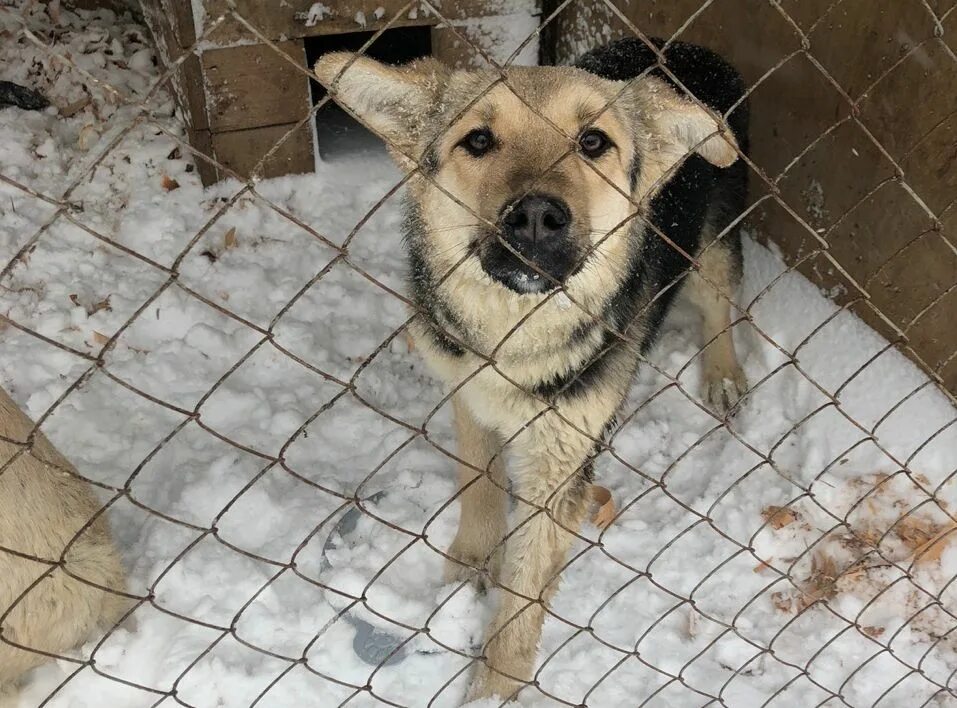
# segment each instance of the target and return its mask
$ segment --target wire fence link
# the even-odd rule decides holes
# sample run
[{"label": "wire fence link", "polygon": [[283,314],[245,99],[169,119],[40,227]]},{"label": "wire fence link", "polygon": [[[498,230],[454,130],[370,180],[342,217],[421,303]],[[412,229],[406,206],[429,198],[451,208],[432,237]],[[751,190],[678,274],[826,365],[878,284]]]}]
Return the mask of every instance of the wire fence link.
[{"label": "wire fence link", "polygon": [[[409,326],[429,315],[394,281],[368,269],[352,250],[362,228],[392,210],[396,197],[414,180],[425,181],[491,229],[498,229],[437,181],[422,154],[404,154],[411,167],[340,239],[326,233],[262,186],[261,169],[296,131],[308,129],[333,96],[324,96],[264,154],[248,179],[195,147],[157,116],[157,104],[172,95],[171,78],[226,22],[235,23],[257,44],[267,45],[306,78],[314,77],[240,10],[236,0],[228,0],[225,14],[206,24],[197,39],[139,95],[111,84],[24,19],[13,41],[47,55],[128,112],[128,120],[57,193],[46,193],[0,167],[0,183],[50,208],[44,222],[4,259],[0,281],[5,290],[36,249],[66,224],[152,273],[149,287],[122,324],[86,351],[7,312],[5,326],[57,350],[73,362],[69,382],[37,418],[26,439],[2,439],[17,450],[0,468],[1,476],[24,454],[43,461],[33,448],[45,425],[96,376],[163,410],[173,423],[120,480],[80,473],[101,494],[102,508],[74,537],[74,542],[122,502],[190,535],[189,541],[144,588],[120,593],[130,601],[128,612],[83,656],[57,655],[68,676],[42,702],[53,702],[84,672],[124,685],[139,696],[137,705],[193,705],[181,690],[190,673],[229,639],[275,669],[251,705],[269,705],[275,688],[303,670],[337,688],[339,697],[315,705],[443,705],[461,700],[470,675],[485,659],[481,647],[466,649],[434,633],[429,623],[461,601],[471,584],[464,580],[431,604],[429,622],[414,624],[369,602],[410,547],[425,548],[452,560],[433,530],[473,484],[490,479],[516,503],[556,520],[550,508],[494,480],[494,471],[522,431],[512,434],[485,468],[466,458],[434,427],[469,381],[492,373],[540,403],[540,410],[526,425],[550,415],[593,442],[594,453],[567,477],[575,480],[587,466],[612,467],[635,481],[598,532],[565,528],[576,539],[559,577],[585,558],[618,589],[574,612],[570,603],[518,596],[542,609],[552,633],[518,699],[544,701],[543,705],[903,705],[906,690],[929,706],[957,705],[957,653],[957,599],[953,572],[957,518],[946,500],[954,498],[957,457],[949,474],[928,475],[914,460],[955,431],[957,417],[922,429],[905,453],[885,440],[889,427],[930,392],[951,405],[956,401],[934,366],[911,347],[907,329],[877,306],[869,292],[875,275],[861,283],[832,251],[831,237],[852,209],[826,229],[815,229],[783,195],[780,183],[790,167],[775,175],[738,149],[761,193],[714,243],[771,204],[803,227],[815,247],[767,280],[748,301],[708,282],[736,313],[723,332],[744,331],[774,357],[741,406],[787,374],[817,397],[769,446],[702,402],[687,380],[705,347],[675,369],[652,353],[642,355],[638,378],[654,382],[630,397],[606,436],[594,436],[550,398],[522,386],[497,360],[501,349],[534,314],[564,298],[606,330],[611,342],[640,343],[626,326],[617,331],[559,284],[490,351],[480,351],[435,321],[443,337],[478,358],[477,368],[415,417],[379,402],[363,380],[382,358],[403,345]],[[171,259],[142,250],[86,217],[76,196],[100,166],[142,127],[162,134],[183,153],[235,180]],[[246,201],[328,254],[266,320],[214,296],[183,267]],[[246,333],[244,349],[192,403],[156,388],[156,378],[117,364],[116,346],[169,296],[197,301],[213,311],[223,327]],[[320,363],[277,334],[332,273],[344,270],[368,285],[376,298],[401,303],[406,319],[376,342],[350,373]],[[273,448],[237,435],[208,416],[208,402],[229,390],[231,377],[266,353],[280,356],[319,379],[330,393]],[[183,518],[135,494],[137,478],[163,458],[165,447],[197,430],[255,461],[256,471],[205,519]],[[221,525],[257,482],[284,475],[326,500],[290,556],[253,551],[222,534]],[[111,673],[101,656],[128,619],[149,610],[208,631],[208,644],[164,687]],[[200,619],[170,603],[163,584],[180,577],[190,554],[207,543],[222,544],[241,557],[269,567],[268,578],[228,621]],[[388,452],[347,488],[306,471],[291,451],[323,423],[328,410],[345,404],[398,430]],[[799,45],[746,90],[746,98],[796,55],[805,59],[847,104],[848,111],[787,162],[790,166],[846,125],[853,124],[893,167],[893,174],[866,191],[863,202],[890,181],[902,188],[932,225],[933,238],[957,255],[943,221],[956,202],[935,211],[859,111],[861,102],[816,58],[810,30],[788,12],[792,4],[768,0],[767,5],[787,23]],[[574,5],[588,5],[623,24],[659,57],[654,69],[680,84],[651,38],[611,0],[570,0],[549,4],[539,26],[500,64],[461,30],[446,3],[413,0],[379,26],[358,55],[413,13],[426,10],[498,75],[468,107],[502,86],[560,134],[565,132],[515,87],[509,69],[516,57]],[[761,325],[756,314],[776,287],[813,259],[821,259],[854,290],[791,347]],[[335,599],[336,616],[313,627],[302,653],[285,653],[243,634],[239,628],[252,607],[291,575]],[[417,519],[385,513],[389,498],[375,493],[377,474],[420,444],[444,465],[471,468],[476,478]],[[386,526],[403,540],[370,578],[344,588],[302,568],[311,543],[343,533],[346,516]],[[815,338],[853,307],[868,308],[895,336],[838,380],[825,381],[802,360]],[[675,399],[705,423],[696,439],[682,439],[682,452],[651,471],[638,462],[626,433],[636,422],[653,426],[655,406]],[[875,419],[862,419],[842,395],[895,349],[917,363],[928,377]],[[377,676],[423,643],[460,659],[425,704],[377,690]],[[315,645],[351,647],[343,637],[386,625],[397,634],[363,682],[353,682],[309,660]],[[855,442],[843,450],[802,451],[819,465],[814,475],[796,475],[783,460],[801,429],[818,415],[852,431]],[[639,586],[657,598],[663,611],[630,641],[595,627],[602,615]],[[722,488],[696,499],[681,488],[687,464],[704,466],[717,439],[739,449],[741,469],[723,470]],[[631,556],[613,536],[623,524],[656,526],[655,510],[669,507],[688,520],[668,541]],[[753,483],[769,472],[788,483],[788,499],[763,505],[763,516],[746,527],[730,522],[726,502],[754,492]],[[38,652],[3,628],[18,605],[57,569],[88,585],[66,562],[72,540],[59,558],[41,558],[4,546],[0,553],[40,563],[38,577],[9,607],[0,607],[0,643]],[[551,663],[584,642],[601,655],[584,695],[571,695]],[[914,4],[936,27],[935,37],[914,46],[872,81],[863,94],[880,94],[882,80],[906,59],[935,44],[957,62],[946,31],[956,13],[924,2]],[[854,493],[844,504],[821,489],[835,486],[830,475],[860,448],[876,450],[884,466],[847,483]],[[635,220],[687,260],[687,272],[698,271],[703,254],[687,253],[649,218],[648,207],[617,187],[613,177],[587,166],[633,206],[624,226]],[[629,694],[607,692],[627,667],[638,667],[648,688]],[[731,641],[741,648],[722,675],[699,672],[702,657],[719,657]],[[661,627],[673,627],[694,654],[649,650],[649,643],[661,643]],[[834,648],[853,637],[858,664],[822,670]],[[796,652],[788,634],[801,625],[818,627],[816,643]],[[733,611],[714,610],[708,595],[739,592]],[[873,682],[875,667],[892,678],[871,694],[853,687],[862,680]],[[756,626],[751,611],[760,604],[781,619],[776,625]],[[694,548],[724,548],[713,568],[702,567]],[[788,557],[768,557],[768,537],[787,537]],[[674,557],[696,569],[691,583],[667,569]],[[714,2],[708,0],[667,41],[670,46]],[[486,575],[496,597],[517,591]],[[568,135],[568,152],[555,156],[553,166],[575,153],[576,136]],[[957,285],[955,277],[926,309],[942,301]],[[912,246],[908,242],[876,269],[878,273]],[[628,530],[631,544],[648,546],[640,531]],[[861,521],[876,506],[882,523]],[[681,277],[662,288],[660,298],[681,285]],[[581,259],[582,264],[605,242],[602,238]],[[464,254],[440,282],[472,256]]]}]

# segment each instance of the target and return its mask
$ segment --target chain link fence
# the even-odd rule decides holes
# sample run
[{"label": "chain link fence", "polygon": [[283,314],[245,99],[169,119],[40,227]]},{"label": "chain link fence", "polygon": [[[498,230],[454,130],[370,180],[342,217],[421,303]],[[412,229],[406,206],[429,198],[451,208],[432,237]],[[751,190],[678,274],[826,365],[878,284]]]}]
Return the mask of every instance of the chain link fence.
[{"label": "chain link fence", "polygon": [[[460,705],[473,670],[482,662],[483,610],[511,591],[498,583],[484,599],[467,580],[444,586],[440,577],[460,495],[445,470],[460,464],[489,475],[457,452],[448,421],[453,397],[468,381],[443,390],[423,372],[405,339],[408,326],[423,316],[402,286],[396,203],[410,179],[432,180],[430,168],[412,154],[413,167],[371,197],[364,177],[336,185],[337,162],[318,196],[307,193],[311,177],[262,182],[256,175],[297,131],[310,130],[328,95],[266,151],[248,179],[190,144],[173,116],[171,78],[225,22],[233,23],[308,79],[312,75],[229,0],[227,7],[170,66],[142,66],[143,81],[117,85],[49,21],[59,5],[11,4],[4,42],[82,85],[91,97],[58,109],[105,111],[87,153],[56,177],[63,189],[0,166],[10,232],[0,274],[8,352],[3,374],[17,402],[34,407],[35,424],[0,469],[1,475],[33,450],[50,426],[74,429],[52,435],[103,503],[73,539],[111,515],[131,576],[124,616],[81,652],[44,652],[11,635],[4,622],[54,571],[71,572],[67,553],[47,559],[4,546],[0,553],[37,562],[36,578],[0,616],[0,643],[56,658],[57,679],[49,668],[23,690],[24,705],[67,705],[76,684],[111,697],[112,705]],[[745,247],[745,292],[730,299],[733,332],[757,355],[749,359],[750,390],[736,417],[719,416],[700,400],[695,386],[701,350],[667,330],[662,345],[642,357],[636,388],[588,463],[616,501],[595,492],[601,525],[577,529],[554,601],[525,597],[545,610],[545,631],[534,672],[516,699],[530,705],[874,705],[957,705],[957,516],[954,396],[906,336],[830,248],[830,230],[813,228],[782,195],[779,176],[741,153],[763,195],[734,220],[733,229],[770,202],[803,225],[815,248],[787,266],[756,244]],[[932,237],[957,254],[944,224],[956,201],[936,211],[862,117],[854,98],[816,57],[806,22],[793,19],[785,3],[767,2],[800,42],[798,51],[847,102],[851,110],[787,164],[851,121],[894,166],[892,178],[936,226]],[[510,62],[576,3],[615,18],[660,55],[643,29],[611,1],[571,0],[546,6],[538,27],[502,63],[460,31],[447,6],[414,0],[372,34],[362,51],[418,11],[437,17],[510,88]],[[858,290],[847,301],[865,307],[894,332],[894,341],[879,341],[848,315],[849,304],[828,307],[794,272],[818,256]],[[174,160],[188,176],[192,160],[231,178],[204,193],[182,189],[174,175],[143,191],[124,182],[123,163]],[[81,281],[110,271],[116,292],[106,297],[70,282],[27,293],[31,261],[54,262]],[[165,311],[202,307],[196,355],[162,343]],[[161,249],[135,235],[138,201],[164,198],[169,236]],[[130,198],[113,206],[132,220],[114,222],[84,206],[105,169]],[[913,3],[937,31],[931,41],[957,63],[946,30],[957,11]],[[273,248],[293,251],[294,272],[254,271],[237,253],[246,249],[252,262]],[[86,315],[50,327],[42,302],[67,294]],[[148,640],[166,621],[193,639],[180,655]],[[58,362],[59,373],[38,386],[25,374],[33,349]],[[108,448],[110,431],[125,434],[130,448],[101,457],[108,472],[97,472],[96,446]],[[139,653],[167,669],[144,680],[122,657]],[[315,202],[331,213],[361,204],[358,220],[313,219]],[[290,494],[285,521],[268,520],[270,495]],[[177,550],[151,555],[150,534],[181,538]],[[116,418],[98,419],[86,391],[116,405]],[[284,625],[284,603],[325,608]],[[647,219],[647,205],[635,203],[633,215],[666,244],[677,245]],[[173,150],[145,156],[136,143],[146,135]],[[490,369],[511,382],[492,351],[468,379]],[[363,240],[375,224],[397,236],[387,245]],[[266,414],[247,407],[268,378]],[[563,415],[559,404],[527,391],[544,406],[540,415]],[[365,331],[354,324],[374,310],[386,313]],[[874,95],[907,54],[869,84]],[[234,461],[223,477],[204,476],[225,458]],[[957,286],[954,272],[928,311]],[[50,247],[74,244],[65,265]],[[322,349],[352,339],[341,358]],[[238,267],[249,286],[237,288],[228,269]],[[247,215],[255,213],[261,237],[252,238]],[[216,572],[220,552],[228,552],[231,566]],[[28,233],[17,219],[29,201]],[[559,287],[539,307],[569,295]],[[679,251],[693,271],[699,256]],[[372,310],[351,297],[362,289]],[[668,41],[680,40],[695,14]],[[153,411],[141,425],[138,405]]]}]

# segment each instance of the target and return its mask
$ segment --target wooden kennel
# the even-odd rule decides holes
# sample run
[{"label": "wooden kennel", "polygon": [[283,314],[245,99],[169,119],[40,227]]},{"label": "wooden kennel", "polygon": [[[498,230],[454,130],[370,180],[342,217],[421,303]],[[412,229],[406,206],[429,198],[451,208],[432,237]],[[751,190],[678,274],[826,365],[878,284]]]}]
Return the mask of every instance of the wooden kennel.
[{"label": "wooden kennel", "polygon": [[[502,33],[488,30],[488,26],[502,28],[515,21],[537,20],[537,0],[473,0],[432,2],[447,22],[441,21],[426,5],[405,0],[355,0],[316,2],[309,0],[236,0],[233,7],[223,0],[142,0],[143,15],[155,38],[163,67],[178,65],[173,77],[174,92],[186,121],[190,145],[246,178],[277,141],[285,140],[256,173],[264,177],[313,171],[315,149],[312,126],[305,120],[321,89],[303,73],[323,49],[360,49],[379,29],[387,31],[366,51],[373,57],[391,60],[413,58],[388,55],[390,33],[408,32],[420,54],[430,54],[453,65],[465,66],[482,60],[475,47],[494,53]],[[202,181],[207,185],[225,176],[212,162],[196,159]],[[392,49],[408,47],[410,42],[391,42]]]}]

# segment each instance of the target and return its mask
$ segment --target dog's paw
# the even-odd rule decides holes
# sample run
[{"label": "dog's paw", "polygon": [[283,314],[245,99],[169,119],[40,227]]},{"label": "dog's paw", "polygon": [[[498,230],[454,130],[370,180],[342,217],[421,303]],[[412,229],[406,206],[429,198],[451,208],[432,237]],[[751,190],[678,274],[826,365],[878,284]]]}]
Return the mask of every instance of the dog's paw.
[{"label": "dog's paw", "polygon": [[704,394],[705,402],[718,414],[725,416],[729,413],[736,413],[740,402],[748,391],[748,381],[740,365],[728,370],[718,370],[711,372],[705,377]]},{"label": "dog's paw", "polygon": [[502,558],[502,552],[494,552],[487,565],[487,570],[483,570],[486,566],[486,554],[472,550],[468,551],[458,547],[453,543],[448,552],[451,557],[446,559],[444,571],[444,579],[446,583],[469,581],[473,583],[480,594],[485,594],[499,580]]},{"label": "dog's paw", "polygon": [[466,696],[466,702],[478,701],[483,699],[496,698],[502,703],[511,702],[523,684],[509,677],[490,669],[486,664],[482,663],[477,668]]}]

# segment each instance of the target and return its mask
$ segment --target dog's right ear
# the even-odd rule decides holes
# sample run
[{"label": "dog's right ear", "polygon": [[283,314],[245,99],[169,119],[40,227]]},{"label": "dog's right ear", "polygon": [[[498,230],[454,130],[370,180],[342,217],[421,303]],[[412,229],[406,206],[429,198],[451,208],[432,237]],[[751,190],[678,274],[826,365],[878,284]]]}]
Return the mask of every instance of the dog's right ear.
[{"label": "dog's right ear", "polygon": [[348,52],[332,52],[322,56],[313,69],[321,83],[339,103],[386,140],[389,147],[407,155],[416,142],[423,117],[433,105],[449,71],[442,63],[430,58],[424,58],[403,66],[389,66],[359,54]]}]

